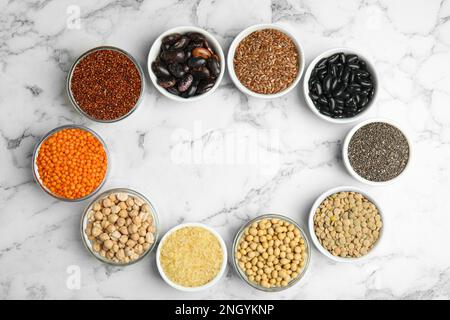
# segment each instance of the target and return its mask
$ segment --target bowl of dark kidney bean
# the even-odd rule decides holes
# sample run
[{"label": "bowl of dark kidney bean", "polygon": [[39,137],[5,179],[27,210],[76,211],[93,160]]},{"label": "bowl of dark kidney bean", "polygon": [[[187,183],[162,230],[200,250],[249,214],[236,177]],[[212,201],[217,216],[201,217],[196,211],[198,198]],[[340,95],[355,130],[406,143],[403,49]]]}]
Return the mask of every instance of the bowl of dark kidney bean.
[{"label": "bowl of dark kidney bean", "polygon": [[198,100],[212,94],[218,86],[223,76],[225,69],[225,61],[223,51],[217,40],[210,33],[200,28],[187,26],[174,28],[167,31],[160,35],[155,41],[150,50],[148,58],[148,67],[151,80],[157,89],[165,96],[174,100],[182,102],[190,102]]},{"label": "bowl of dark kidney bean", "polygon": [[370,107],[374,103],[377,93],[377,76],[373,64],[362,54],[354,49],[344,48],[337,48],[326,51],[313,60],[306,71],[303,86],[304,93],[306,101],[311,110],[321,118],[330,122],[337,123],[347,123],[355,121],[365,114]]}]

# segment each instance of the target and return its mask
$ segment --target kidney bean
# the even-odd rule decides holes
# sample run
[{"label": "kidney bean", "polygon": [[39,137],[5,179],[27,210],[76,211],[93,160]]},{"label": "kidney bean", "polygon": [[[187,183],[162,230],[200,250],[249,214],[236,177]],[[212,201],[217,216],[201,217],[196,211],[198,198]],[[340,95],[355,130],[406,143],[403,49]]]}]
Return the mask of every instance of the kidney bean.
[{"label": "kidney bean", "polygon": [[192,57],[187,61],[187,65],[191,68],[200,68],[206,65],[206,59],[198,57]]},{"label": "kidney bean", "polygon": [[191,72],[192,75],[197,79],[206,79],[211,77],[209,70],[205,67],[200,67],[202,68],[193,69]]},{"label": "kidney bean", "polygon": [[214,57],[212,57],[207,60],[207,65],[210,72],[213,77],[218,77],[221,71],[220,68],[220,64],[218,60]]},{"label": "kidney bean", "polygon": [[162,87],[172,94],[182,97],[187,98],[207,92],[213,87],[221,71],[220,59],[203,34],[196,32],[189,32],[184,34],[177,33],[165,36],[162,40],[161,48],[156,59],[152,64],[152,71],[157,78],[157,83]]},{"label": "kidney bean", "polygon": [[183,62],[185,58],[185,54],[183,50],[177,50],[171,51],[173,50],[169,50],[167,51],[163,51],[161,55],[161,59],[166,62],[170,64],[174,63],[178,63]]},{"label": "kidney bean", "polygon": [[181,34],[177,33],[172,34],[168,35],[163,38],[162,38],[161,42],[166,45],[171,45],[173,44],[181,38]]},{"label": "kidney bean", "polygon": [[197,90],[197,94],[202,94],[207,92],[213,87],[214,87],[215,82],[214,79],[205,79],[200,81]]},{"label": "kidney bean", "polygon": [[170,73],[166,66],[164,65],[160,62],[154,61],[151,66],[152,70],[157,77],[170,77],[171,74]]},{"label": "kidney bean", "polygon": [[166,88],[173,87],[176,83],[176,79],[173,77],[169,77],[167,78],[158,78],[157,82],[161,87]]},{"label": "kidney bean", "polygon": [[197,91],[199,81],[195,80],[194,79],[191,85],[188,90],[185,91],[182,96],[185,98],[187,98],[191,97],[195,95]]},{"label": "kidney bean", "polygon": [[187,74],[179,81],[178,86],[178,91],[181,92],[185,92],[191,85],[194,79],[194,78],[191,74]]},{"label": "kidney bean", "polygon": [[205,59],[207,59],[211,57],[211,54],[209,50],[202,47],[198,47],[193,49],[192,54],[193,57],[199,57]]},{"label": "kidney bean", "polygon": [[168,68],[170,72],[174,77],[179,78],[183,77],[186,73],[186,72],[181,64],[170,64],[168,67]]},{"label": "kidney bean", "polygon": [[186,46],[187,46],[190,41],[190,39],[186,36],[182,36],[169,48],[172,50],[177,50],[182,49]]}]

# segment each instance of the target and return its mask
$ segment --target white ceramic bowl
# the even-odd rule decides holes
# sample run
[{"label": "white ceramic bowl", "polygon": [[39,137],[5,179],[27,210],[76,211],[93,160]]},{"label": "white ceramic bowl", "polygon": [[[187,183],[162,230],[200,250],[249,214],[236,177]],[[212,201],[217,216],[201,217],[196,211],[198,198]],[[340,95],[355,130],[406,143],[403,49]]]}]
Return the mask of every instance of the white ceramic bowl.
[{"label": "white ceramic bowl", "polygon": [[[378,77],[373,63],[369,57],[365,54],[358,50],[350,48],[342,47],[330,49],[317,56],[309,65],[305,73],[303,81],[303,90],[306,102],[309,108],[320,118],[329,122],[339,124],[343,124],[350,123],[356,121],[362,117],[367,114],[368,110],[369,110],[376,100],[378,93]],[[316,64],[323,58],[329,57],[333,54],[341,52],[348,54],[356,54],[366,62],[368,70],[371,73],[373,82],[375,87],[375,91],[373,96],[364,110],[357,115],[353,117],[349,118],[344,118],[340,119],[332,118],[321,113],[319,111],[312,100],[309,96],[309,87],[308,83],[312,72]]]},{"label": "white ceramic bowl", "polygon": [[[291,32],[277,24],[258,24],[249,27],[240,32],[235,38],[230,46],[228,53],[227,60],[229,74],[233,82],[238,89],[242,92],[250,96],[260,98],[267,99],[271,99],[280,97],[286,94],[292,90],[298,83],[303,73],[305,65],[304,50],[300,43],[296,39]],[[239,80],[236,75],[234,68],[234,58],[236,49],[241,41],[246,37],[253,32],[265,29],[274,29],[284,33],[293,41],[296,46],[299,55],[299,59],[300,63],[298,73],[296,78],[292,84],[287,88],[277,93],[273,94],[262,94],[252,91],[243,85]]]},{"label": "white ceramic bowl", "polygon": [[[169,230],[162,238],[158,246],[156,254],[156,261],[158,270],[160,274],[164,281],[172,287],[181,291],[190,292],[196,292],[200,291],[205,290],[215,285],[221,279],[225,272],[227,264],[227,249],[224,241],[222,237],[213,229],[203,224],[199,223],[185,223],[176,226]],[[167,237],[175,231],[185,227],[198,227],[203,228],[207,230],[213,234],[218,240],[221,246],[223,254],[223,259],[221,267],[218,273],[215,278],[208,283],[202,286],[196,287],[185,287],[175,283],[168,278],[165,273],[162,267],[160,259],[161,249],[163,244]]]},{"label": "white ceramic bowl", "polygon": [[[405,131],[400,128],[398,124],[390,120],[382,118],[375,118],[366,120],[354,126],[348,133],[344,141],[342,148],[342,156],[345,167],[352,177],[363,183],[373,186],[382,186],[391,184],[397,181],[406,172],[409,167],[411,162],[412,150],[412,145],[411,141]],[[409,155],[408,162],[405,168],[399,175],[394,178],[390,180],[381,182],[371,181],[364,178],[357,173],[353,168],[350,163],[348,154],[348,150],[349,144],[353,136],[357,130],[366,125],[370,123],[374,123],[377,122],[381,122],[389,124],[401,131],[405,137],[408,143],[409,149]]]},{"label": "white ceramic bowl", "polygon": [[[182,102],[193,102],[205,98],[213,93],[217,88],[219,86],[225,71],[225,57],[221,46],[214,36],[205,30],[194,26],[180,26],[168,30],[161,34],[154,42],[149,52],[147,60],[147,66],[150,78],[153,84],[160,93],[169,98],[175,101]],[[219,57],[220,59],[220,73],[213,87],[207,92],[203,94],[189,98],[185,98],[169,93],[168,91],[157,84],[157,78],[150,67],[160,52],[161,42],[164,37],[170,34],[177,33],[184,34],[188,32],[197,32],[205,36],[212,48]]]},{"label": "white ceramic bowl", "polygon": [[[378,202],[366,192],[358,188],[351,186],[340,186],[328,190],[321,194],[316,200],[312,206],[311,210],[309,215],[308,226],[312,241],[318,250],[324,255],[330,259],[337,262],[355,262],[360,261],[366,259],[374,254],[374,253],[379,247],[386,228],[386,223],[383,212]],[[357,192],[361,194],[365,197],[376,206],[381,217],[381,220],[383,224],[382,228],[380,230],[379,238],[370,251],[365,255],[361,257],[356,258],[352,257],[347,258],[339,257],[333,255],[326,249],[320,243],[314,230],[314,219],[315,211],[326,198],[335,193],[342,192],[344,191]]]}]

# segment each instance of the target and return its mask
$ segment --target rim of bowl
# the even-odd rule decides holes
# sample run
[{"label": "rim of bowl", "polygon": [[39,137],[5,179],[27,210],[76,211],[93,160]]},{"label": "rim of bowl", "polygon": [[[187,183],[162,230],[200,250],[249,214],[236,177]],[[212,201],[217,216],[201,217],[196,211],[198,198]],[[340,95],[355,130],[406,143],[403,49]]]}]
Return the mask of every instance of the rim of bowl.
[{"label": "rim of bowl", "polygon": [[[243,93],[253,97],[265,99],[271,99],[278,98],[290,92],[299,82],[303,74],[305,67],[305,52],[303,47],[289,29],[276,23],[270,23],[266,24],[256,24],[248,27],[243,30],[235,37],[228,50],[227,60],[228,72],[235,86]],[[284,33],[286,35],[292,40],[296,47],[298,52],[300,62],[298,72],[296,77],[289,87],[279,92],[272,94],[263,94],[257,93],[249,89],[242,84],[237,77],[234,68],[234,57],[236,49],[239,44],[245,37],[254,32],[262,29],[274,29]]]},{"label": "rim of bowl", "polygon": [[[360,119],[367,114],[367,113],[375,103],[377,99],[379,90],[379,78],[374,64],[370,56],[362,51],[353,48],[347,47],[338,47],[336,48],[329,49],[316,56],[310,63],[305,73],[303,81],[303,91],[306,102],[308,106],[315,115],[324,120],[332,123],[339,124],[346,124],[354,122]],[[309,86],[308,84],[312,71],[317,63],[323,58],[330,56],[339,52],[343,52],[347,54],[355,54],[362,58],[366,63],[370,72],[375,83],[375,91],[374,95],[371,100],[368,104],[365,109],[355,116],[348,118],[341,118],[343,119],[329,117],[320,113],[314,103],[309,96]]]},{"label": "rim of bowl", "polygon": [[[91,120],[95,122],[102,123],[114,123],[122,120],[126,118],[132,114],[138,107],[142,103],[146,86],[144,72],[140,65],[134,57],[128,52],[120,48],[112,46],[99,46],[88,50],[79,56],[72,65],[69,71],[66,82],[66,90],[70,101],[73,107],[82,115]],[[140,92],[139,97],[132,109],[125,114],[118,118],[111,120],[105,120],[97,119],[93,117],[87,113],[79,106],[74,97],[72,93],[71,86],[71,82],[74,70],[80,61],[88,55],[95,51],[99,51],[102,50],[111,50],[116,51],[123,54],[133,62],[138,71],[140,77],[141,83],[141,88]]]},{"label": "rim of bowl", "polygon": [[[317,249],[321,253],[328,258],[334,261],[339,262],[347,263],[363,261],[372,256],[377,249],[379,249],[385,231],[386,225],[385,216],[382,209],[379,204],[371,195],[359,188],[352,186],[339,186],[327,190],[317,197],[311,208],[308,220],[308,226],[312,241]],[[347,258],[339,257],[333,255],[325,248],[321,244],[318,239],[314,229],[314,218],[316,210],[325,199],[329,196],[338,192],[346,192],[357,192],[361,194],[376,206],[381,217],[381,220],[383,224],[380,230],[379,238],[375,243],[371,250],[365,255],[361,257],[351,257]]]},{"label": "rim of bowl", "polygon": [[[158,239],[159,233],[159,219],[157,211],[155,207],[151,201],[145,196],[139,192],[132,189],[126,188],[114,188],[105,191],[95,197],[88,205],[84,210],[82,214],[80,226],[81,236],[84,245],[87,250],[98,260],[104,263],[114,266],[128,266],[136,263],[140,261],[148,255],[155,247]],[[150,206],[153,219],[156,229],[154,236],[154,241],[148,250],[143,253],[140,257],[135,260],[131,261],[127,263],[117,263],[109,259],[105,258],[93,251],[91,241],[87,237],[84,231],[87,223],[87,215],[93,204],[103,197],[113,193],[119,193],[121,192],[126,193],[133,196],[138,197]]]},{"label": "rim of bowl", "polygon": [[[389,185],[397,181],[403,176],[410,166],[411,162],[412,154],[412,144],[410,139],[403,129],[395,122],[389,119],[383,118],[372,118],[361,122],[354,126],[347,134],[345,138],[344,142],[342,146],[342,156],[344,164],[347,170],[352,177],[359,181],[368,185],[375,186],[382,186]],[[359,175],[353,168],[350,162],[348,155],[348,150],[349,144],[352,138],[357,131],[364,126],[371,123],[376,123],[378,122],[385,123],[390,125],[396,128],[402,133],[406,140],[408,144],[409,150],[409,154],[408,161],[405,167],[402,172],[391,180],[377,182],[368,180]]]},{"label": "rim of bowl", "polygon": [[[109,174],[111,158],[110,159],[109,151],[106,144],[99,134],[98,134],[93,130],[87,127],[80,125],[64,125],[55,128],[46,133],[39,141],[35,146],[33,153],[32,159],[32,168],[34,180],[35,180],[39,187],[49,195],[56,199],[63,201],[70,202],[80,202],[85,200],[95,195],[103,186],[106,181]],[[90,194],[78,199],[70,199],[58,196],[52,193],[41,181],[38,170],[37,161],[38,154],[42,143],[55,133],[65,129],[72,129],[72,128],[84,130],[91,133],[95,137],[99,140],[103,147],[105,151],[107,159],[107,166],[104,178],[97,188],[93,190]]]},{"label": "rim of bowl", "polygon": [[[225,71],[225,66],[226,62],[222,47],[215,37],[210,33],[204,29],[193,26],[178,26],[165,31],[156,38],[149,51],[147,58],[147,67],[150,79],[156,89],[164,96],[175,101],[182,102],[194,102],[205,98],[212,94],[219,86],[223,78]],[[218,76],[214,85],[209,91],[200,95],[188,98],[182,98],[169,92],[157,84],[157,79],[151,68],[151,64],[159,53],[162,39],[164,36],[174,33],[186,33],[189,32],[197,32],[203,34],[212,45],[220,59],[221,70],[219,76]]]},{"label": "rim of bowl", "polygon": [[[169,229],[161,239],[156,252],[156,258],[157,268],[160,274],[164,281],[172,287],[181,291],[190,292],[196,292],[208,289],[218,283],[224,274],[227,266],[227,262],[228,258],[227,250],[225,242],[220,234],[212,228],[204,224],[200,223],[184,223],[173,227]],[[221,267],[218,273],[211,281],[204,285],[197,287],[185,287],[175,283],[167,277],[162,267],[160,259],[161,249],[163,244],[167,237],[175,231],[185,227],[198,227],[203,228],[207,230],[213,234],[218,240],[221,246],[223,253],[223,259]]]},{"label": "rim of bowl", "polygon": [[[265,214],[256,217],[247,222],[239,229],[234,238],[233,242],[232,251],[232,255],[233,265],[240,278],[246,282],[250,286],[256,289],[266,292],[279,292],[290,288],[297,284],[304,277],[307,272],[310,263],[311,255],[311,247],[308,239],[304,230],[300,227],[298,223],[292,219],[283,215],[277,214]],[[287,286],[283,287],[263,288],[265,287],[260,286],[255,283],[251,282],[237,264],[235,254],[238,243],[242,236],[245,229],[255,222],[259,221],[263,219],[270,219],[274,218],[287,221],[292,224],[297,228],[298,228],[304,240],[307,247],[307,259],[305,265],[302,270],[300,274],[294,279],[289,282]]]}]

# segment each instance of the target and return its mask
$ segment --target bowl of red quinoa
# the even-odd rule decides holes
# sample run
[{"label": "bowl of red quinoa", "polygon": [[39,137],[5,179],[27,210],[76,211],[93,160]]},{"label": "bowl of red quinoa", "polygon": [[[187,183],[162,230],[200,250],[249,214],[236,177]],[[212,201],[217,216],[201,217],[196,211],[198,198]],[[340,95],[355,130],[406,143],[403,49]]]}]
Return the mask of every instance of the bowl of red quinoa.
[{"label": "bowl of red quinoa", "polygon": [[127,52],[119,48],[110,46],[101,46],[89,50],[81,55],[72,66],[67,77],[67,90],[69,98],[72,104],[78,112],[90,119],[97,122],[110,123],[119,121],[127,117],[136,110],[142,101],[145,87],[145,76],[138,62]]},{"label": "bowl of red quinoa", "polygon": [[398,124],[391,120],[380,118],[373,118],[361,122],[353,127],[347,134],[342,147],[342,154],[344,165],[351,176],[357,180],[368,185],[375,186],[382,186],[391,184],[399,180],[405,173],[411,164],[412,144],[408,137]]},{"label": "bowl of red quinoa", "polygon": [[281,97],[293,89],[298,83],[303,73],[305,64],[303,48],[293,35],[286,29],[276,24],[259,24],[248,27],[236,36],[229,49],[227,60],[229,73],[232,80],[238,89],[247,95],[259,98],[269,99]]}]

